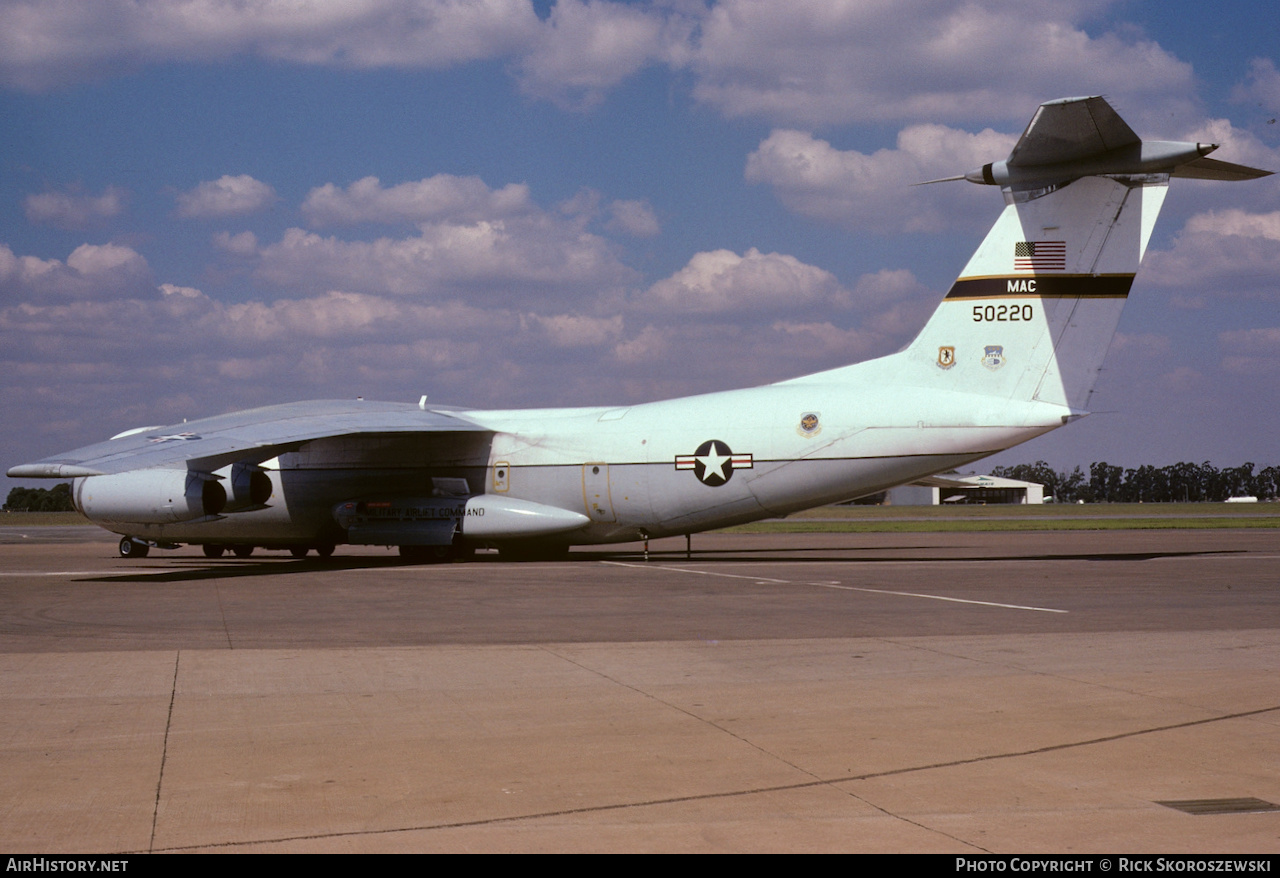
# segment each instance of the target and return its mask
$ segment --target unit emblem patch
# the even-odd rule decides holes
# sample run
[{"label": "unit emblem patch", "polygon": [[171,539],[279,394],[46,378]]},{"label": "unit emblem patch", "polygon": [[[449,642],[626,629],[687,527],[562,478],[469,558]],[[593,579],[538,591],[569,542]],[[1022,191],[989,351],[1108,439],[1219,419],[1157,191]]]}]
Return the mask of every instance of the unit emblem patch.
[{"label": "unit emblem patch", "polygon": [[675,455],[675,470],[692,470],[698,479],[708,486],[715,487],[725,484],[737,469],[749,469],[753,467],[753,454],[734,454],[725,442],[718,440],[708,440],[700,445],[693,455]]},{"label": "unit emblem patch", "polygon": [[955,365],[955,350],[954,346],[940,346],[938,352],[937,365],[944,370],[949,369]]},{"label": "unit emblem patch", "polygon": [[989,369],[994,371],[1003,366],[1006,361],[1003,351],[1003,345],[989,345],[984,347],[984,355],[982,359],[982,364]]},{"label": "unit emblem patch", "polygon": [[800,435],[806,437],[810,437],[815,436],[820,433],[822,428],[820,422],[819,413],[813,412],[807,412],[801,416],[797,430]]}]

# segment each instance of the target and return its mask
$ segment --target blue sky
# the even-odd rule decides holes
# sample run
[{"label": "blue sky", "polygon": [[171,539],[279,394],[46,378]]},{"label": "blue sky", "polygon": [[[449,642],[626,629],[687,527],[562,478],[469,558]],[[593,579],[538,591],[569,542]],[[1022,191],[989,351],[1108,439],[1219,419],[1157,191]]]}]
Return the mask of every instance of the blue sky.
[{"label": "blue sky", "polygon": [[[1280,83],[1272,23],[1259,20],[1260,3],[986,2],[529,2],[521,0],[95,0],[0,1],[0,451],[6,468],[138,427],[296,399],[355,397],[507,407],[635,402],[777,380],[890,352],[910,341],[1002,208],[997,190],[965,184],[909,186],[1002,158],[1041,100],[1102,93],[1143,137],[1222,142],[1217,158],[1280,171]],[[1280,185],[1275,178],[1233,185],[1176,180],[1092,404],[1097,415],[994,459],[997,464],[1043,459],[1060,468],[1102,459],[1125,465],[1193,461],[1280,463]]]}]

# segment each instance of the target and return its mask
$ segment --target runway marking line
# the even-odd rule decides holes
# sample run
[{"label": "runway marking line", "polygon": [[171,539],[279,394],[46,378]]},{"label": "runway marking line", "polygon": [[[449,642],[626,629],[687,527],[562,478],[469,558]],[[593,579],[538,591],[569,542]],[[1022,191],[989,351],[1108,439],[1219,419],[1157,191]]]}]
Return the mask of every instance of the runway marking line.
[{"label": "runway marking line", "polygon": [[615,566],[643,569],[658,569],[691,574],[750,580],[755,582],[794,585],[798,584],[821,588],[911,597],[974,605],[1050,613],[1067,614],[1068,610],[967,599],[938,595],[895,591],[843,585],[833,582],[795,581],[676,567],[611,561],[603,561],[599,563]]},{"label": "runway marking line", "polygon": [[119,573],[120,569],[106,570],[56,571],[8,571],[0,572],[0,577],[37,577],[70,576],[105,575]]}]

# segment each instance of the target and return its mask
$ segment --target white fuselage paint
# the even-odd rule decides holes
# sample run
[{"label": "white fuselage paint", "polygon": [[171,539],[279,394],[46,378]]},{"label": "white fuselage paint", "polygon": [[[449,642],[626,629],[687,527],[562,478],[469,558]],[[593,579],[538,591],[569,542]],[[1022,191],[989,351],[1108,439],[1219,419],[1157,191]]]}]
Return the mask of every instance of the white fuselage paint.
[{"label": "white fuselage paint", "polygon": [[[463,473],[472,492],[498,494],[586,514],[592,523],[566,537],[575,544],[606,543],[698,531],[761,519],[872,493],[981,458],[1062,425],[1070,410],[1058,405],[995,399],[982,395],[896,386],[875,387],[878,377],[906,368],[905,352],[860,365],[869,382],[862,386],[846,372],[838,383],[815,379],[623,407],[465,411],[461,415],[494,431],[479,456],[450,470]],[[266,508],[227,515],[219,520],[168,524],[100,521],[107,528],[151,540],[232,542],[248,538],[260,545],[283,545],[318,539],[333,526],[332,508],[345,500],[428,494],[436,467],[405,467],[403,460],[383,466],[370,459],[368,443],[318,441],[312,453],[283,455],[266,466],[275,490]],[[677,458],[694,456],[700,446],[714,440],[733,453],[718,468],[725,481],[697,468],[677,468]],[[750,455],[750,468],[735,468],[732,461]]]}]

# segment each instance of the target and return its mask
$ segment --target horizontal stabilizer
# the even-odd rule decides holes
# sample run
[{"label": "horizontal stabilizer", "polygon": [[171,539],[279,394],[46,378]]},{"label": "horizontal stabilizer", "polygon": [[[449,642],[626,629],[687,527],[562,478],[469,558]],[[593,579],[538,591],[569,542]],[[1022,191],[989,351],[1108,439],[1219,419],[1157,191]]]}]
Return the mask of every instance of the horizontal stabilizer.
[{"label": "horizontal stabilizer", "polygon": [[1273,172],[1263,170],[1223,161],[1203,157],[1181,165],[1173,171],[1171,177],[1220,181],[1238,181],[1258,178],[1271,175]]},{"label": "horizontal stabilizer", "polygon": [[1007,191],[1040,194],[1084,177],[1103,176],[1134,179],[1149,182],[1158,175],[1226,181],[1243,180],[1269,175],[1269,172],[1205,158],[1219,146],[1212,143],[1162,141],[1143,141],[1101,96],[1058,99],[1042,104],[1007,158],[958,175],[927,182],[942,182],[965,179],[975,183],[1000,186]]},{"label": "horizontal stabilizer", "polygon": [[1042,104],[1007,159],[1007,164],[1012,167],[1024,167],[1057,164],[1097,155],[1141,143],[1140,138],[1101,96],[1059,99]]}]

